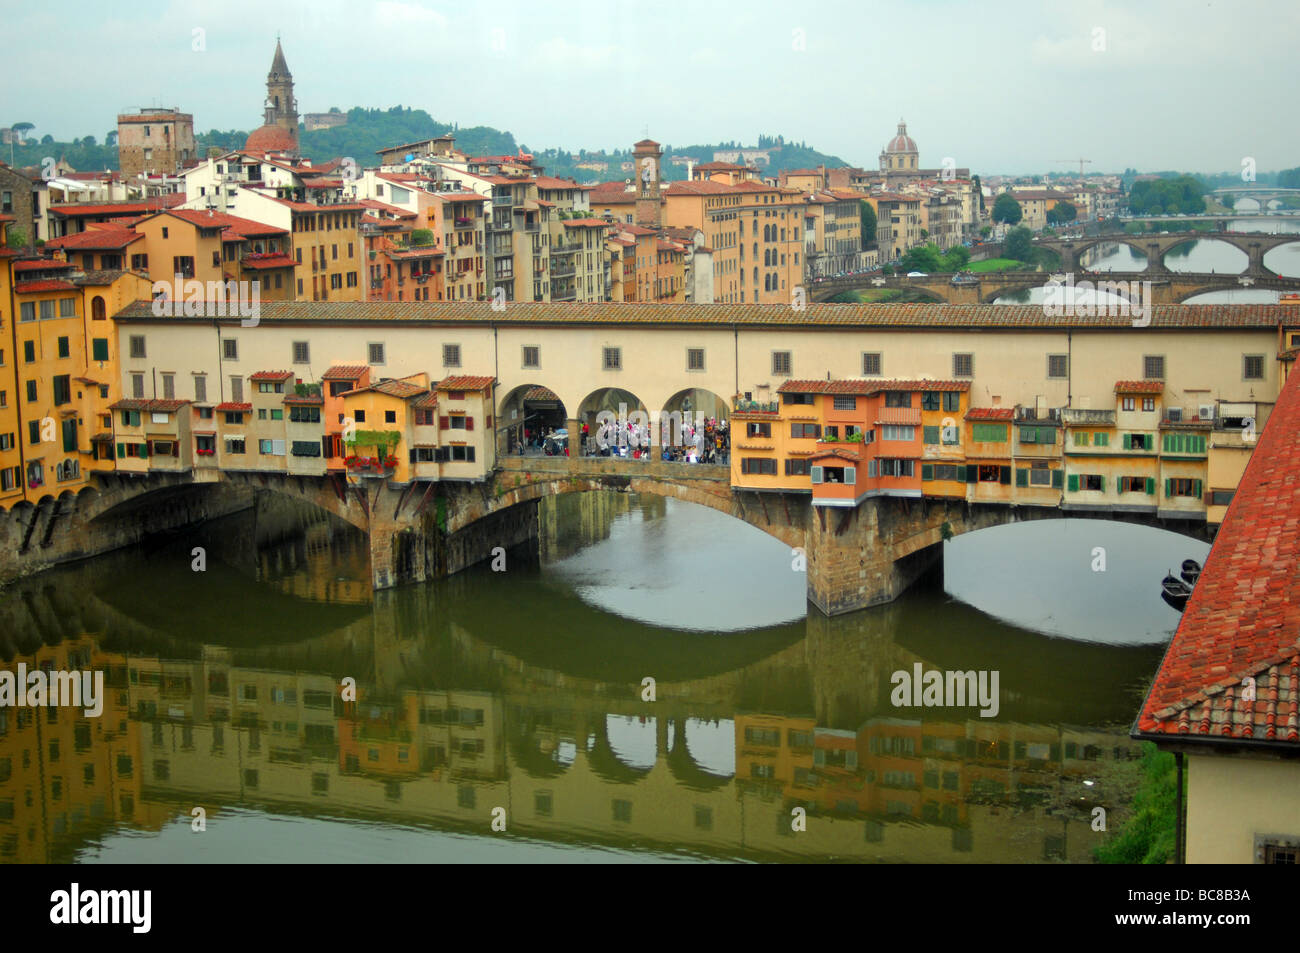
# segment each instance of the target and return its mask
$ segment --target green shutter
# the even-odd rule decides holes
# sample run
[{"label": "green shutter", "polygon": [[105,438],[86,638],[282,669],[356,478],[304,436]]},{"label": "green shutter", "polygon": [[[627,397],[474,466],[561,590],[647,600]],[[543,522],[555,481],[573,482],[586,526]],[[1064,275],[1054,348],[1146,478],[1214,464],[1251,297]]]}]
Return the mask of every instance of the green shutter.
[{"label": "green shutter", "polygon": [[929,445],[935,445],[940,443],[940,427],[936,426],[923,426],[923,443]]},{"label": "green shutter", "polygon": [[1047,427],[1049,428],[1040,428],[1038,441],[1040,444],[1055,445],[1056,441],[1056,432],[1055,428]]},{"label": "green shutter", "polygon": [[125,457],[125,443],[117,443],[117,457],[121,458]]},{"label": "green shutter", "polygon": [[1037,429],[1030,427],[1019,427],[1019,440],[1021,444],[1037,443]]},{"label": "green shutter", "polygon": [[1099,489],[1101,492],[1105,492],[1106,486],[1106,481],[1104,475],[1099,477]]},{"label": "green shutter", "polygon": [[1196,498],[1203,500],[1202,485],[1202,480],[1194,480],[1194,494]]},{"label": "green shutter", "polygon": [[1079,478],[1077,474],[1070,474],[1068,478],[1068,492],[1078,492],[1079,486]]},{"label": "green shutter", "polygon": [[1132,435],[1125,433],[1123,436],[1123,446],[1125,450],[1131,449]]},{"label": "green shutter", "polygon": [[811,482],[814,484],[819,484],[823,482],[823,467],[819,465],[814,465],[810,467]]},{"label": "green shutter", "polygon": [[1087,446],[1089,442],[1089,435],[1087,431],[1073,431],[1073,441],[1075,446]]},{"label": "green shutter", "polygon": [[969,484],[975,484],[978,480],[978,465],[968,465],[966,468],[966,482]]},{"label": "green shutter", "polygon": [[1165,481],[1164,492],[1165,498],[1167,499],[1172,497],[1172,479],[1167,478]]},{"label": "green shutter", "polygon": [[1060,469],[1052,470],[1052,484],[1053,488],[1061,489],[1063,485],[1064,471]]},{"label": "green shutter", "polygon": [[1155,495],[1155,479],[1148,477],[1146,480],[1146,493],[1149,495]]},{"label": "green shutter", "polygon": [[1016,468],[1016,480],[1015,485],[1018,487],[1028,487],[1028,470],[1023,468]]},{"label": "green shutter", "polygon": [[144,444],[139,445],[139,456],[143,458],[148,458],[149,454],[148,441]]},{"label": "green shutter", "polygon": [[955,468],[956,478],[956,482],[966,482],[966,473],[967,467],[964,465],[957,465]]},{"label": "green shutter", "polygon": [[[934,464],[922,464],[922,477],[923,481],[930,481],[934,479]],[[925,428],[928,430],[932,428]]]},{"label": "green shutter", "polygon": [[1172,451],[1172,434],[1165,434],[1163,438],[1163,451],[1167,453]]},{"label": "green shutter", "polygon": [[101,338],[92,339],[92,360],[105,361],[109,360],[108,347],[108,340]]},{"label": "green shutter", "polygon": [[1003,485],[1011,485],[1011,466],[1001,466],[999,473],[999,482]]}]

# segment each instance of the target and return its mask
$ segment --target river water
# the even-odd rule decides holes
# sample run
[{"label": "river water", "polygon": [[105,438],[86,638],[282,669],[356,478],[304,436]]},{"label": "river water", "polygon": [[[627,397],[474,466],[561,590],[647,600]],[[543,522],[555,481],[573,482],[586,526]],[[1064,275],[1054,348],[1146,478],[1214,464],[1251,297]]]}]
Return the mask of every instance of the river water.
[{"label": "river water", "polygon": [[[1188,242],[1171,250],[1166,256],[1166,266],[1176,272],[1235,274],[1244,271],[1249,263],[1246,253],[1230,245],[1209,237]],[[1140,272],[1148,266],[1146,256],[1127,245],[1116,242],[1097,246],[1084,254],[1083,267],[1096,272]],[[1206,293],[1189,298],[1186,304],[1243,304],[1278,303],[1280,292],[1266,289],[1240,288]],[[1300,233],[1300,221],[1293,217],[1262,216],[1231,221],[1233,231],[1275,234]],[[1300,278],[1300,238],[1297,243],[1280,246],[1267,252],[1264,257],[1265,266],[1280,275]],[[1042,304],[1047,294],[1042,287],[998,298],[995,304]],[[1082,304],[1119,303],[1120,299],[1108,294],[1099,295],[1085,291],[1071,301]],[[1171,231],[1180,227],[1172,221],[1168,226]],[[1059,304],[1071,303],[1063,299]]]},{"label": "river water", "polygon": [[[804,577],[789,549],[755,528],[698,505],[607,491],[542,501],[538,543],[440,582],[370,595],[364,537],[316,514],[275,515],[270,505],[158,542],[29,579],[0,594],[0,666],[105,671],[103,711],[0,709],[0,862],[682,861],[1091,862],[1093,848],[1127,816],[1139,769],[1129,727],[1179,616],[1159,599],[1159,579],[1185,557],[1204,559],[1207,545],[1161,531],[1087,520],[1031,521],[945,542],[944,569],[889,606],[829,619],[806,608]],[[950,698],[948,707],[894,705],[894,673],[936,669],[998,673],[996,704]],[[205,548],[206,571],[194,572],[193,546]]]}]

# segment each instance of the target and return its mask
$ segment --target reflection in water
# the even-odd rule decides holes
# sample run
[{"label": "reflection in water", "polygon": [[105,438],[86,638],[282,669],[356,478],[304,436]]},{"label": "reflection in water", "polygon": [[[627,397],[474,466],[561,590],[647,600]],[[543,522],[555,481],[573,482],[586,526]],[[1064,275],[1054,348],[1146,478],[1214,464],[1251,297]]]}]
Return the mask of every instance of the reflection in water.
[{"label": "reflection in water", "polygon": [[[933,580],[886,607],[829,619],[816,613],[727,635],[686,631],[674,618],[629,618],[576,595],[582,586],[614,587],[626,567],[569,574],[573,560],[621,538],[665,572],[664,594],[702,618],[712,603],[737,613],[772,561],[789,569],[786,548],[738,523],[710,526],[694,510],[609,492],[564,496],[569,512],[543,508],[539,549],[511,554],[508,574],[476,568],[439,583],[351,599],[357,540],[332,527],[330,546],[312,549],[321,529],[265,534],[236,517],[205,526],[209,571],[190,572],[191,538],[88,562],[18,584],[0,596],[3,665],[103,670],[110,690],[101,718],[66,709],[0,709],[0,859],[9,862],[208,860],[547,860],[687,857],[809,860],[1087,862],[1103,834],[1091,831],[1091,807],[1106,806],[1112,831],[1123,821],[1136,777],[1136,749],[1126,730],[1161,651],[1127,593],[1102,589],[1085,615],[1110,619],[1112,645],[1043,636],[947,598]],[[975,708],[894,709],[889,702],[890,674],[918,663],[929,669],[999,670],[1003,698],[998,718],[980,718]],[[1020,618],[996,599],[1012,592],[1043,597],[1016,605],[1032,614],[1070,583],[1024,572],[1042,558],[1037,540],[1017,562],[1008,547],[974,555],[984,575],[961,577],[968,556],[949,543],[950,589],[974,586],[998,616]],[[732,550],[710,549],[713,588],[679,585],[668,549],[636,538],[674,530],[681,515]],[[1115,551],[1148,544],[1136,538],[1111,545],[1108,581],[1143,563]],[[182,845],[195,804],[209,811],[202,850]],[[807,830],[794,835],[789,820],[796,805],[808,809]],[[508,834],[491,832],[492,808],[507,808]],[[357,700],[343,701],[338,687],[345,676],[357,680]],[[656,701],[641,700],[645,677],[655,678]]]}]

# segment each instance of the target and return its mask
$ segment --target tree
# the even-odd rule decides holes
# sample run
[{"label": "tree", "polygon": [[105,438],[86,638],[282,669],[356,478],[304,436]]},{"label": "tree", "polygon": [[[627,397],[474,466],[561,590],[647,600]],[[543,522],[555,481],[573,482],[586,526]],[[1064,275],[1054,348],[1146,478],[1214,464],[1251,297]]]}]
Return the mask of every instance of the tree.
[{"label": "tree", "polygon": [[18,226],[10,226],[7,231],[6,236],[6,241],[9,248],[25,248],[28,243],[26,232]]},{"label": "tree", "polygon": [[945,253],[943,261],[943,270],[949,272],[955,272],[963,270],[970,260],[970,250],[962,245],[955,245]]},{"label": "tree", "polygon": [[905,271],[940,272],[944,270],[943,257],[938,248],[933,242],[910,249],[900,259],[900,270]]},{"label": "tree", "polygon": [[1048,223],[1053,224],[1063,223],[1073,221],[1077,218],[1077,209],[1071,202],[1061,201],[1056,204],[1053,208],[1048,210],[1047,215],[1047,219]]},{"label": "tree", "polygon": [[992,212],[993,222],[1016,225],[1023,219],[1023,212],[1020,205],[1010,193],[1002,193],[996,198]]},{"label": "tree", "polygon": [[1004,257],[1024,262],[1029,262],[1033,256],[1032,233],[1027,227],[1020,226],[1011,229],[1007,234],[1004,244]]},{"label": "tree", "polygon": [[981,237],[987,238],[991,234],[992,230],[990,226],[982,226],[980,230]]},{"label": "tree", "polygon": [[414,229],[410,235],[410,244],[413,246],[426,246],[435,244],[435,239],[433,231],[429,229]]},{"label": "tree", "polygon": [[875,210],[867,200],[860,200],[861,241],[863,248],[871,247],[875,245],[878,224]]},{"label": "tree", "polygon": [[985,204],[982,192],[982,184],[979,174],[972,175],[972,181],[975,193],[978,196],[980,213],[983,213],[985,209]]},{"label": "tree", "polygon": [[20,122],[14,124],[11,128],[13,132],[17,134],[19,139],[20,144],[25,144],[26,137],[26,133],[35,127],[34,123],[26,122]]},{"label": "tree", "polygon": [[42,137],[41,142],[42,145],[50,145],[54,144],[54,140],[51,134],[47,134]]},{"label": "tree", "polygon": [[118,134],[116,130],[110,130],[105,137],[105,145],[109,147],[116,147],[117,144]]},{"label": "tree", "polygon": [[82,139],[79,144],[85,147],[94,147],[96,144],[96,137],[89,135]]}]

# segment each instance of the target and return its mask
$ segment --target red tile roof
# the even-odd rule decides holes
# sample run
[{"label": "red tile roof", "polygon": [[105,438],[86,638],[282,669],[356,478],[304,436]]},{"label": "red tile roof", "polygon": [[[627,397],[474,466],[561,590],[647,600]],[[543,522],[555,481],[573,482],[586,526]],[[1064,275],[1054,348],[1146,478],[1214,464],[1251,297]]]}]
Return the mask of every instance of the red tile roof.
[{"label": "red tile roof", "polygon": [[142,235],[129,228],[112,228],[90,229],[86,231],[54,239],[46,243],[46,248],[76,249],[118,249],[123,248],[136,241],[142,239]]},{"label": "red tile roof", "polygon": [[110,405],[108,409],[113,410],[129,410],[172,413],[189,404],[188,400],[166,399],[150,399],[124,398]]},{"label": "red tile roof", "polygon": [[561,224],[566,227],[611,227],[612,223],[608,222],[603,219],[595,218],[581,218],[577,219],[570,219],[562,221]]},{"label": "red tile roof", "polygon": [[222,236],[223,240],[288,234],[288,230],[272,225],[220,212],[195,209],[171,209],[164,213],[180,219],[202,228],[225,228]]},{"label": "red tile roof", "polygon": [[16,283],[14,289],[16,293],[32,293],[56,291],[76,290],[76,285],[67,281],[47,279]]},{"label": "red tile roof", "polygon": [[462,375],[445,378],[437,383],[436,389],[440,391],[463,390],[483,391],[495,383],[496,379],[491,376],[476,376]]},{"label": "red tile roof", "polygon": [[1115,393],[1120,394],[1153,394],[1158,395],[1163,393],[1165,386],[1163,381],[1147,380],[1129,380],[1127,381],[1118,381],[1115,386]]},{"label": "red tile roof", "polygon": [[332,365],[322,376],[322,380],[337,380],[354,381],[364,376],[369,369],[369,365]]},{"label": "red tile roof", "polygon": [[[1287,381],[1251,457],[1134,727],[1134,737],[1151,736],[1216,743],[1251,741],[1283,746],[1291,752],[1300,751],[1300,578],[1296,569],[1300,558],[1300,376],[1292,375]],[[1254,700],[1246,699],[1246,679],[1254,679]]]},{"label": "red tile roof", "polygon": [[51,214],[73,217],[140,214],[172,208],[183,203],[186,198],[185,193],[175,193],[149,199],[144,201],[85,204],[52,204],[48,210]]},{"label": "red tile roof", "polygon": [[919,425],[922,421],[920,408],[911,407],[880,407],[876,413],[876,423],[892,425]]},{"label": "red tile roof", "polygon": [[994,408],[972,407],[967,410],[965,416],[966,420],[989,421],[1010,421],[1014,419],[1014,408]]},{"label": "red tile roof", "polygon": [[12,267],[15,273],[30,271],[37,271],[55,269],[61,270],[74,268],[72,262],[50,259],[33,259],[15,262]]},{"label": "red tile roof", "polygon": [[370,392],[376,392],[403,399],[413,397],[423,393],[427,393],[428,389],[420,385],[409,382],[392,379],[384,379],[375,383],[348,391],[342,396],[350,396]]},{"label": "red tile roof", "polygon": [[294,377],[293,371],[278,370],[276,371],[260,371],[250,375],[250,380],[254,382],[277,382],[286,380]]},{"label": "red tile roof", "polygon": [[862,395],[890,391],[964,391],[969,389],[970,381],[853,379],[849,380],[793,380],[783,383],[778,389],[778,393],[798,393],[849,394]]},{"label": "red tile roof", "polygon": [[323,405],[324,399],[322,395],[318,394],[287,394],[284,398],[283,403],[288,404],[316,406]]},{"label": "red tile roof", "polygon": [[224,402],[216,406],[215,410],[219,412],[247,412],[252,410],[252,404],[239,402]]},{"label": "red tile roof", "polygon": [[250,255],[241,259],[241,264],[244,268],[256,270],[290,267],[296,266],[296,260],[289,255],[276,253],[277,254]]},{"label": "red tile roof", "polygon": [[832,457],[856,462],[860,460],[860,456],[857,452],[851,451],[837,447],[827,447],[823,449],[820,448],[808,456],[808,460],[815,460]]}]

